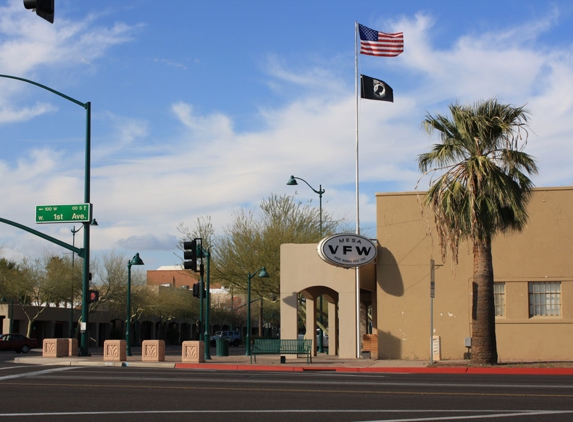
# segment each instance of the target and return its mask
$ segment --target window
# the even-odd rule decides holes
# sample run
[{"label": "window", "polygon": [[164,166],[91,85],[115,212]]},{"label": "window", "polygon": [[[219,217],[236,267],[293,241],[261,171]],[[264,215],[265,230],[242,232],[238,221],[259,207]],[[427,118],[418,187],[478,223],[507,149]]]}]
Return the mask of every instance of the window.
[{"label": "window", "polygon": [[529,317],[540,316],[561,316],[561,282],[529,282]]},{"label": "window", "polygon": [[495,316],[501,316],[499,317],[505,316],[505,283],[501,282],[498,283],[494,283],[494,296]]}]

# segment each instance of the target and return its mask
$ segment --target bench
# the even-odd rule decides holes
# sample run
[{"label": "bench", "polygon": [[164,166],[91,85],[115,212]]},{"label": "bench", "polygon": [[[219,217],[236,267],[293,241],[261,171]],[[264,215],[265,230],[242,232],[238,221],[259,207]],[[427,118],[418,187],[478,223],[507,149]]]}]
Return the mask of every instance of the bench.
[{"label": "bench", "polygon": [[282,339],[255,339],[253,345],[251,352],[251,364],[254,356],[256,364],[256,356],[264,354],[273,354],[284,355],[289,354],[302,355],[306,355],[307,363],[311,363],[312,340],[296,339],[298,340]]}]

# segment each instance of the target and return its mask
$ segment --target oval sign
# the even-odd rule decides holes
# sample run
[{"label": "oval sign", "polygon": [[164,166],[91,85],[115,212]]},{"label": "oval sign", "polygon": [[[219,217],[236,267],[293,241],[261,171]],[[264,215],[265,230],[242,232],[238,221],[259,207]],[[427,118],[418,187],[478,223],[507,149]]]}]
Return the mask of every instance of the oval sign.
[{"label": "oval sign", "polygon": [[377,257],[377,247],[372,241],[360,235],[348,233],[334,235],[323,239],[319,244],[317,250],[320,257],[326,262],[332,265],[346,268],[350,268],[362,266],[372,262]]}]

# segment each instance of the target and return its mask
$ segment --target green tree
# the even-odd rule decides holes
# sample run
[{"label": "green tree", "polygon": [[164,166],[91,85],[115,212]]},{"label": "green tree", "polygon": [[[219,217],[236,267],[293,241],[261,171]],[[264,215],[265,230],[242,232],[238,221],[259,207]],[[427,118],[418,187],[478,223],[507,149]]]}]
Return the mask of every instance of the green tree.
[{"label": "green tree", "polygon": [[4,258],[0,258],[0,301],[12,301],[17,298],[18,286],[22,277],[21,271],[17,263],[12,261],[7,260]]},{"label": "green tree", "polygon": [[[260,203],[260,213],[247,209],[240,209],[235,216],[233,221],[225,228],[222,236],[216,237],[209,218],[198,219],[196,229],[190,230],[180,224],[179,230],[183,235],[182,242],[197,237],[203,237],[203,245],[211,250],[211,278],[227,287],[235,287],[242,291],[247,291],[247,274],[265,266],[271,278],[253,280],[251,289],[255,297],[260,296],[267,298],[279,296],[280,263],[280,245],[284,243],[313,243],[321,240],[319,210],[308,203],[304,204],[295,200],[292,196],[274,194]],[[323,212],[323,233],[327,235],[334,232],[338,224],[328,213]]]},{"label": "green tree", "polygon": [[72,265],[72,261],[70,257],[49,256],[46,260],[45,269],[45,288],[49,290],[53,302],[56,307],[63,303],[73,303],[75,298],[79,302],[82,291],[82,271],[81,266]]},{"label": "green tree", "polygon": [[[316,243],[324,236],[320,234],[319,210],[308,203],[304,204],[295,200],[292,196],[274,194],[260,203],[260,215],[251,210],[241,209],[230,224],[224,230],[224,234],[218,241],[213,255],[215,264],[213,273],[216,279],[226,286],[234,286],[243,291],[247,289],[247,274],[265,266],[270,278],[252,278],[251,290],[254,297],[275,298],[280,295],[280,246],[285,243]],[[323,212],[323,234],[328,235],[335,231],[337,224],[328,213]]]},{"label": "green tree", "polygon": [[167,328],[167,324],[173,320],[179,320],[191,325],[197,321],[199,316],[199,307],[198,300],[192,296],[192,292],[187,289],[163,286],[154,286],[157,290],[146,289],[150,294],[147,306],[144,315],[158,317],[160,320],[160,326],[159,337],[169,342],[169,344],[176,344],[180,339],[178,334],[176,338],[170,338]]},{"label": "green tree", "polygon": [[18,304],[28,319],[27,336],[31,336],[33,322],[49,307],[57,307],[64,303],[69,303],[75,286],[74,278],[78,279],[78,274],[74,274],[70,258],[47,254],[42,257],[31,259],[24,259],[21,264],[21,276],[18,283],[14,287],[15,295],[18,299]]},{"label": "green tree", "polygon": [[199,237],[203,238],[203,247],[209,249],[211,256],[211,280],[231,289],[236,293],[243,293],[247,291],[248,274],[265,266],[270,278],[253,277],[251,283],[252,299],[263,298],[260,300],[273,301],[280,296],[280,245],[284,243],[316,243],[323,237],[336,232],[339,222],[335,221],[328,212],[323,211],[322,236],[320,229],[320,210],[309,202],[305,203],[299,202],[293,196],[273,194],[261,202],[258,212],[250,209],[240,209],[230,224],[224,228],[222,236],[216,236],[209,217],[198,219],[194,229],[189,229],[182,224],[177,228],[182,235],[181,243]]},{"label": "green tree", "polygon": [[528,174],[537,173],[537,167],[533,158],[522,151],[527,139],[528,113],[524,108],[501,104],[494,98],[468,106],[449,105],[451,116],[427,115],[422,124],[428,133],[439,132],[441,143],[434,145],[430,152],[418,156],[419,169],[424,173],[433,172],[437,176],[431,179],[429,188],[424,197],[424,205],[429,206],[433,212],[444,260],[449,248],[456,263],[460,240],[470,240],[473,248],[472,362],[482,364],[497,364],[494,298],[493,291],[494,277],[492,257],[492,238],[499,233],[522,230],[527,221],[527,205],[533,186]]}]

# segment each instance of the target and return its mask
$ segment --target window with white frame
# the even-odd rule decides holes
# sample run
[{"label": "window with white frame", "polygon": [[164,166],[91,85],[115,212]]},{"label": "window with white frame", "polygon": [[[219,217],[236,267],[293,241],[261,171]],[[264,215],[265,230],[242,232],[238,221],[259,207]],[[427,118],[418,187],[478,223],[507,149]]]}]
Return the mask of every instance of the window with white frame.
[{"label": "window with white frame", "polygon": [[501,317],[505,316],[505,282],[495,282],[494,285],[494,296],[495,316],[499,316]]},{"label": "window with white frame", "polygon": [[561,316],[561,282],[529,282],[529,317],[540,316]]}]

